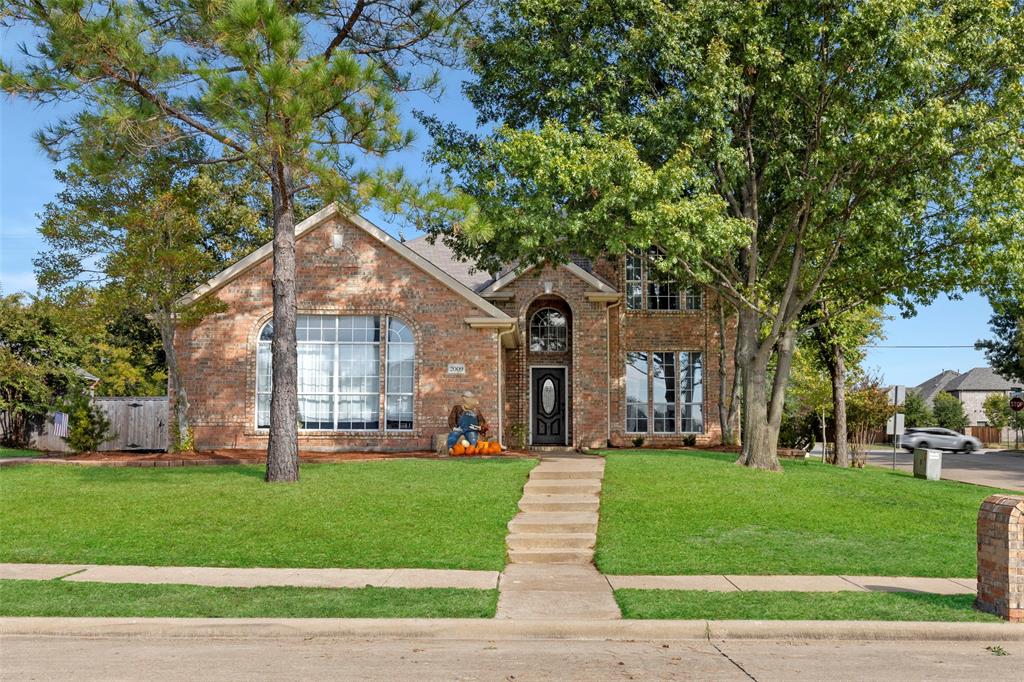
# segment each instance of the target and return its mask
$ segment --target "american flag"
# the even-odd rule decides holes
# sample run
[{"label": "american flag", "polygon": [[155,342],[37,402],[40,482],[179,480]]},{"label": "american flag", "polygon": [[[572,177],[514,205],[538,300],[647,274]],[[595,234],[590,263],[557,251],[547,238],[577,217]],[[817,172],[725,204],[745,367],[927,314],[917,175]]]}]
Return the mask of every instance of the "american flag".
[{"label": "american flag", "polygon": [[54,415],[54,425],[53,434],[57,436],[66,438],[68,435],[68,414],[61,412],[56,412]]}]

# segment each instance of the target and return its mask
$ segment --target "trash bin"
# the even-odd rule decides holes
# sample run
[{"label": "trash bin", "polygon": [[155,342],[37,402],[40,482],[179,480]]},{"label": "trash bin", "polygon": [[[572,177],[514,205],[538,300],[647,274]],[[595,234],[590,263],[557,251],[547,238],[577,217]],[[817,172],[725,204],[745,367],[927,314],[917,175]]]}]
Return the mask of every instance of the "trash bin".
[{"label": "trash bin", "polygon": [[924,478],[928,480],[939,480],[941,477],[942,455],[941,451],[933,449],[926,449],[918,448],[914,450],[914,458],[913,473],[916,478]]}]

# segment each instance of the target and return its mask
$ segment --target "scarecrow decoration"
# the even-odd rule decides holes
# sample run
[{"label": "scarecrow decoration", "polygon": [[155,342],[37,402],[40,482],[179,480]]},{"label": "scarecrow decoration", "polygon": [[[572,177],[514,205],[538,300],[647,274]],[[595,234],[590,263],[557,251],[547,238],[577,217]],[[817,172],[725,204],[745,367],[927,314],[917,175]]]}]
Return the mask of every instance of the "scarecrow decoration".
[{"label": "scarecrow decoration", "polygon": [[501,446],[496,440],[489,442],[481,438],[488,432],[488,424],[485,418],[479,410],[479,401],[471,391],[466,391],[462,394],[460,402],[453,407],[449,415],[448,424],[450,430],[447,440],[447,451],[449,455],[456,456],[480,454],[500,454]]}]

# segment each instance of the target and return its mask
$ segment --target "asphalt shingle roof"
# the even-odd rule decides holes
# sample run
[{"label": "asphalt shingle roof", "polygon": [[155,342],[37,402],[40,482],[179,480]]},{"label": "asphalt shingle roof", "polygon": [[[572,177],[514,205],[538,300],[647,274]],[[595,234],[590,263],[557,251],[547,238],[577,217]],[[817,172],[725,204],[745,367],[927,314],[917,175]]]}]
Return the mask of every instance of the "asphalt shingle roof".
[{"label": "asphalt shingle roof", "polygon": [[946,370],[913,388],[922,398],[927,404],[931,405],[935,396],[940,392],[947,389],[948,384],[960,376],[958,372],[954,370]]},{"label": "asphalt shingle roof", "polygon": [[471,289],[478,292],[487,286],[493,279],[489,273],[476,270],[470,263],[458,261],[453,252],[439,240],[434,244],[430,244],[426,237],[421,237],[405,242],[405,246],[409,248],[444,271],[459,282]]},{"label": "asphalt shingle roof", "polygon": [[958,376],[946,385],[945,390],[950,391],[1008,391],[1014,384],[1000,376],[990,367],[976,367]]}]

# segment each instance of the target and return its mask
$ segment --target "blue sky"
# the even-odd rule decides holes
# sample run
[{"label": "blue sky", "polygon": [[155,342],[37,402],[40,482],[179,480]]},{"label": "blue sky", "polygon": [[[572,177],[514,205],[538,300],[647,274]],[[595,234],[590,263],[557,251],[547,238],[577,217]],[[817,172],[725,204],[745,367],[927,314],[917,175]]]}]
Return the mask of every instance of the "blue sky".
[{"label": "blue sky", "polygon": [[[35,130],[59,117],[62,111],[51,107],[37,108],[25,102],[0,96],[0,288],[3,292],[34,291],[35,281],[32,272],[32,258],[44,246],[36,233],[37,215],[60,189],[53,176],[54,165],[32,140]],[[892,318],[885,323],[886,339],[868,352],[866,365],[880,373],[886,382],[916,385],[946,368],[961,371],[986,364],[981,353],[970,348],[923,348],[919,346],[955,346],[970,345],[987,334],[991,310],[985,298],[972,294],[957,302],[941,298],[931,305],[920,309],[916,318],[903,320],[894,309],[887,312]],[[474,112],[461,96],[458,77],[448,78],[446,92],[436,101],[420,96],[404,103],[405,113],[419,108],[467,127],[474,126]],[[418,132],[418,138],[412,147],[388,161],[404,166],[415,177],[428,173],[421,158],[429,141],[420,127],[407,115],[410,126]],[[6,60],[14,55],[15,41],[11,33],[0,31],[1,53]],[[367,217],[397,235],[397,229],[383,217],[370,212]],[[918,346],[914,348],[887,348],[883,346]]]}]

